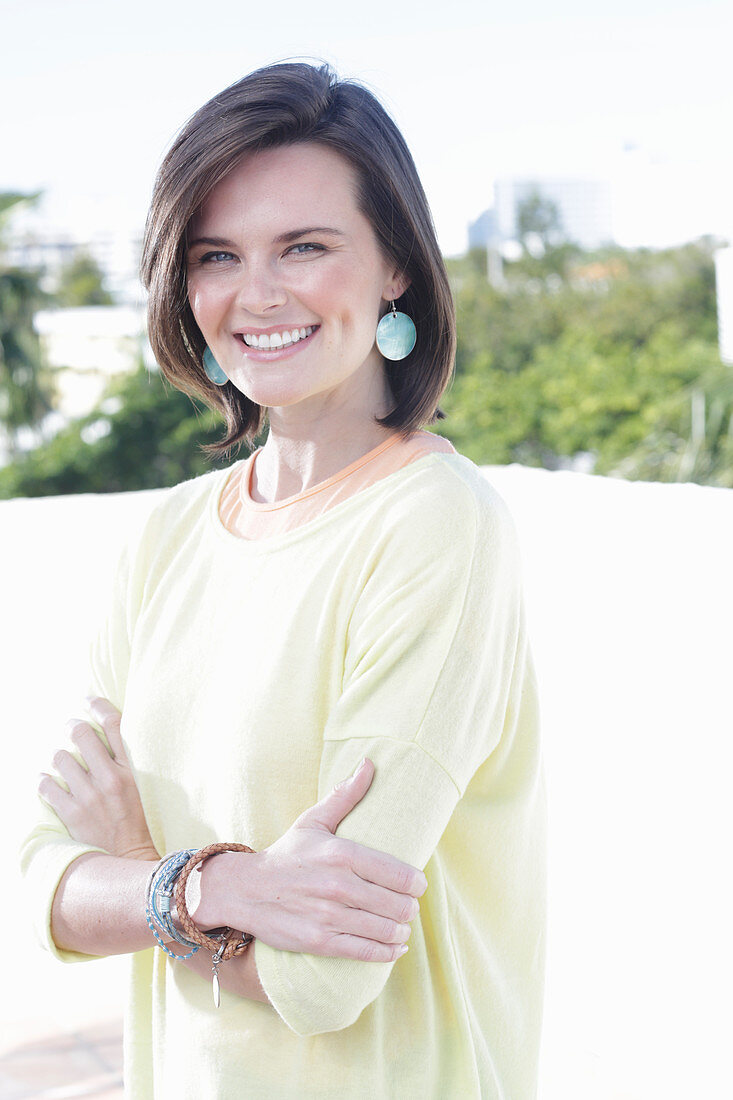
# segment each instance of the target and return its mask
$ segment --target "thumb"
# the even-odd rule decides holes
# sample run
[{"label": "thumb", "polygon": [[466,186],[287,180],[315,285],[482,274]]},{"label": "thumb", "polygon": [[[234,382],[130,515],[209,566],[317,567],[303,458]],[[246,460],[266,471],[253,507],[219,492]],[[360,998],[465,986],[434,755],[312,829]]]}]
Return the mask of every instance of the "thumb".
[{"label": "thumb", "polygon": [[374,763],[367,758],[363,758],[352,775],[338,783],[333,790],[298,818],[298,824],[310,827],[320,826],[334,833],[337,826],[360,801],[370,786],[374,773]]}]

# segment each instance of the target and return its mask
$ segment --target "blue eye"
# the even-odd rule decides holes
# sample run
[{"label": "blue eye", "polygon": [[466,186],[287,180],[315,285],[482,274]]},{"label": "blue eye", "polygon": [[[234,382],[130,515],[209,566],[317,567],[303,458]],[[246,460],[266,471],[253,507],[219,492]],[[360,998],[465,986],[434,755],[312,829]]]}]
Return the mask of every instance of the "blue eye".
[{"label": "blue eye", "polygon": [[[292,246],[288,251],[293,251],[297,249],[301,249],[321,251],[325,251],[324,246],[317,244],[308,242],[304,242]],[[302,255],[309,254],[306,252],[299,252],[295,254]]]},{"label": "blue eye", "polygon": [[199,262],[200,264],[213,263],[221,263],[233,258],[231,253],[224,251],[218,251],[214,252],[209,252],[200,257]]}]

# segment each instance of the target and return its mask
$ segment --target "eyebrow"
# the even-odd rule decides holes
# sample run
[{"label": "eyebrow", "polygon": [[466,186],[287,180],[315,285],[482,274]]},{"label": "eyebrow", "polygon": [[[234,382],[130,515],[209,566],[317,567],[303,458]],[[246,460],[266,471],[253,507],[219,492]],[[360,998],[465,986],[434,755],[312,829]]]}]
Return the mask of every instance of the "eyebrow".
[{"label": "eyebrow", "polygon": [[[289,243],[304,236],[311,234],[329,234],[343,238],[344,234],[340,229],[322,226],[320,227],[306,227],[288,231],[275,237],[275,243],[280,244]],[[205,245],[223,248],[232,248],[234,243],[224,238],[212,237],[199,237],[187,243],[189,248],[199,245]]]}]

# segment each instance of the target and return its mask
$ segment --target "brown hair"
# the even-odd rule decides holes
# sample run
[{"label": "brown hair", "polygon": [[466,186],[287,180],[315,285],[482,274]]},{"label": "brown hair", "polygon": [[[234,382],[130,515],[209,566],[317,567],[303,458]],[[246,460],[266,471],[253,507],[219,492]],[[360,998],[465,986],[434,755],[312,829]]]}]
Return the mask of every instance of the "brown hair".
[{"label": "brown hair", "polygon": [[189,223],[213,188],[236,166],[245,153],[297,142],[316,142],[341,154],[357,172],[359,208],[371,224],[383,254],[411,279],[410,285],[399,301],[399,308],[413,318],[418,333],[415,348],[405,360],[384,363],[395,405],[378,423],[406,434],[446,417],[437,404],[452,378],[455,356],[455,310],[429,207],[412,158],[401,133],[372,93],[356,82],[339,79],[328,65],[287,62],[260,68],[221,92],[196,112],[180,131],[158,172],[146,225],[140,277],[148,292],[148,331],[152,348],[166,378],[178,388],[224,413],[228,433],[205,451],[220,455],[245,440],[251,447],[263,426],[266,411],[228,382],[219,388],[207,379],[201,361],[206,346],[188,302],[186,280],[186,240]]}]

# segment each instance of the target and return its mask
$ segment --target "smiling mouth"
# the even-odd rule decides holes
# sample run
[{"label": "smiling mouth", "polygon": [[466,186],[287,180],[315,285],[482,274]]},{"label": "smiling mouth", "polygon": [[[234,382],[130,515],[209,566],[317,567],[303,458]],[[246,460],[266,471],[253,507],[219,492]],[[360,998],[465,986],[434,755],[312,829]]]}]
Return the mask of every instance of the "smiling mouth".
[{"label": "smiling mouth", "polygon": [[261,350],[280,350],[305,341],[319,329],[319,325],[309,326],[283,330],[279,332],[259,335],[255,333],[239,332],[234,335],[248,347]]}]

